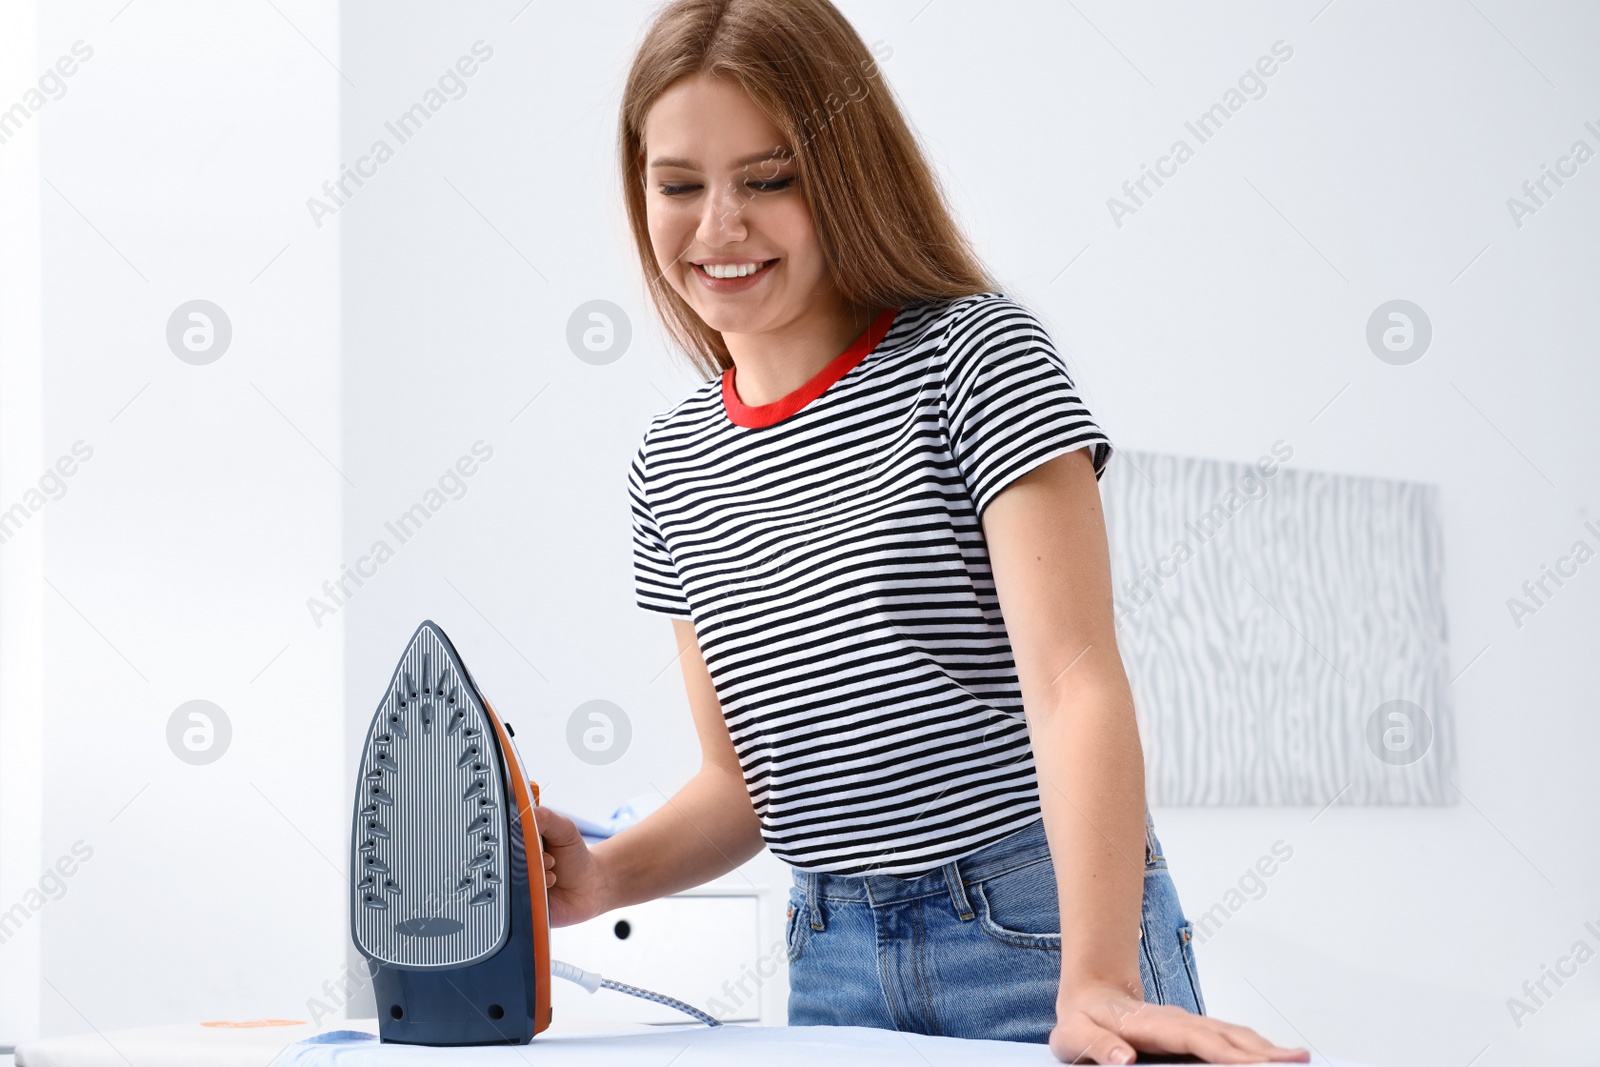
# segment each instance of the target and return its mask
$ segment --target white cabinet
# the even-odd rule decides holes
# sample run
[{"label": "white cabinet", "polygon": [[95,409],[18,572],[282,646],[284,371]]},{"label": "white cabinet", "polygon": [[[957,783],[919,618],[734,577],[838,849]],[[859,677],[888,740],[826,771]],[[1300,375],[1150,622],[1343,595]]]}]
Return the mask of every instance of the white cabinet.
[{"label": "white cabinet", "polygon": [[[551,956],[611,979],[679,999],[727,1022],[759,1022],[763,987],[787,980],[782,927],[763,936],[762,895],[755,886],[742,889],[703,888],[615,910],[587,922],[551,930]],[[604,988],[592,994],[569,982],[558,980],[552,986],[552,1022],[557,1024],[583,1020],[642,1023],[693,1021],[690,1017],[673,1008]]]}]

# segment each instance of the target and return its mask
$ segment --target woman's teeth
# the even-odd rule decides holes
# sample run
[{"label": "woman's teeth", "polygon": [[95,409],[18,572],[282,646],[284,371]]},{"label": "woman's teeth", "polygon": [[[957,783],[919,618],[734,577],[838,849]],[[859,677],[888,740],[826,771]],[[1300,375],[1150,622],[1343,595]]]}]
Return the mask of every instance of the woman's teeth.
[{"label": "woman's teeth", "polygon": [[727,265],[697,265],[697,268],[712,277],[719,278],[736,278],[748,276],[755,273],[775,261],[767,261],[759,264]]}]

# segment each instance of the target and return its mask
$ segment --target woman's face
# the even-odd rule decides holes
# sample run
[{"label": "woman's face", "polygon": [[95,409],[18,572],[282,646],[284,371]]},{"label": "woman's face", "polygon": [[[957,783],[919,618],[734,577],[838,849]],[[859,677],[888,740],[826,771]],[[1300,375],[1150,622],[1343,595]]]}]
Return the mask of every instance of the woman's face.
[{"label": "woman's face", "polygon": [[[735,81],[696,74],[679,80],[656,100],[645,121],[643,156],[648,225],[657,266],[667,281],[712,329],[725,333],[761,333],[801,318],[820,301],[833,302],[839,295],[825,264],[811,215],[799,187],[795,160],[781,133]],[[707,263],[760,268],[752,277],[718,280],[707,275]]]}]

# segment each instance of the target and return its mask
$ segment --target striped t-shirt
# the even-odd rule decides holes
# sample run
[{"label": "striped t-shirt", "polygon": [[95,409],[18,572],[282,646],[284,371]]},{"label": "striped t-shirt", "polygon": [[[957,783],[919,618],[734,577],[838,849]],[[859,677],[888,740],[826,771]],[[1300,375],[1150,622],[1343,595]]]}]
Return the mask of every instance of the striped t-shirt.
[{"label": "striped t-shirt", "polygon": [[1006,295],[993,292],[884,310],[854,343],[797,391],[764,406],[742,404],[730,368],[651,421],[629,469],[636,601],[641,608],[692,620],[766,841],[774,854],[798,869],[842,874],[923,872],[962,857],[1038,819],[1041,808],[1016,668],[996,593],[980,518],[985,507],[1010,482],[1051,457],[1089,446],[1097,480],[1112,452],[1038,318]]}]

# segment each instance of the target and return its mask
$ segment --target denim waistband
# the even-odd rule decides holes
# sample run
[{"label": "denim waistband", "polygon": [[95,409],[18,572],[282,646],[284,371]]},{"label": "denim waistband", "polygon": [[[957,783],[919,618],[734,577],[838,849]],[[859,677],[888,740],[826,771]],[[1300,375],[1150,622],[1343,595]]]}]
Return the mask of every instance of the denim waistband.
[{"label": "denim waistband", "polygon": [[1040,818],[967,856],[921,873],[910,875],[879,874],[845,875],[794,870],[794,883],[803,887],[811,900],[824,899],[865,901],[876,906],[938,894],[949,893],[957,897],[958,911],[968,911],[960,885],[1000,874],[1050,857],[1043,822]]},{"label": "denim waistband", "polygon": [[[959,913],[965,917],[971,912],[964,890],[965,884],[992,877],[1050,857],[1044,823],[1041,817],[966,856],[921,873],[910,875],[879,874],[849,875],[793,870],[794,883],[805,890],[813,913],[813,925],[821,925],[816,913],[818,899],[865,901],[876,906],[943,893],[951,894]],[[1146,863],[1150,862],[1155,848],[1151,813],[1146,805]]]}]

